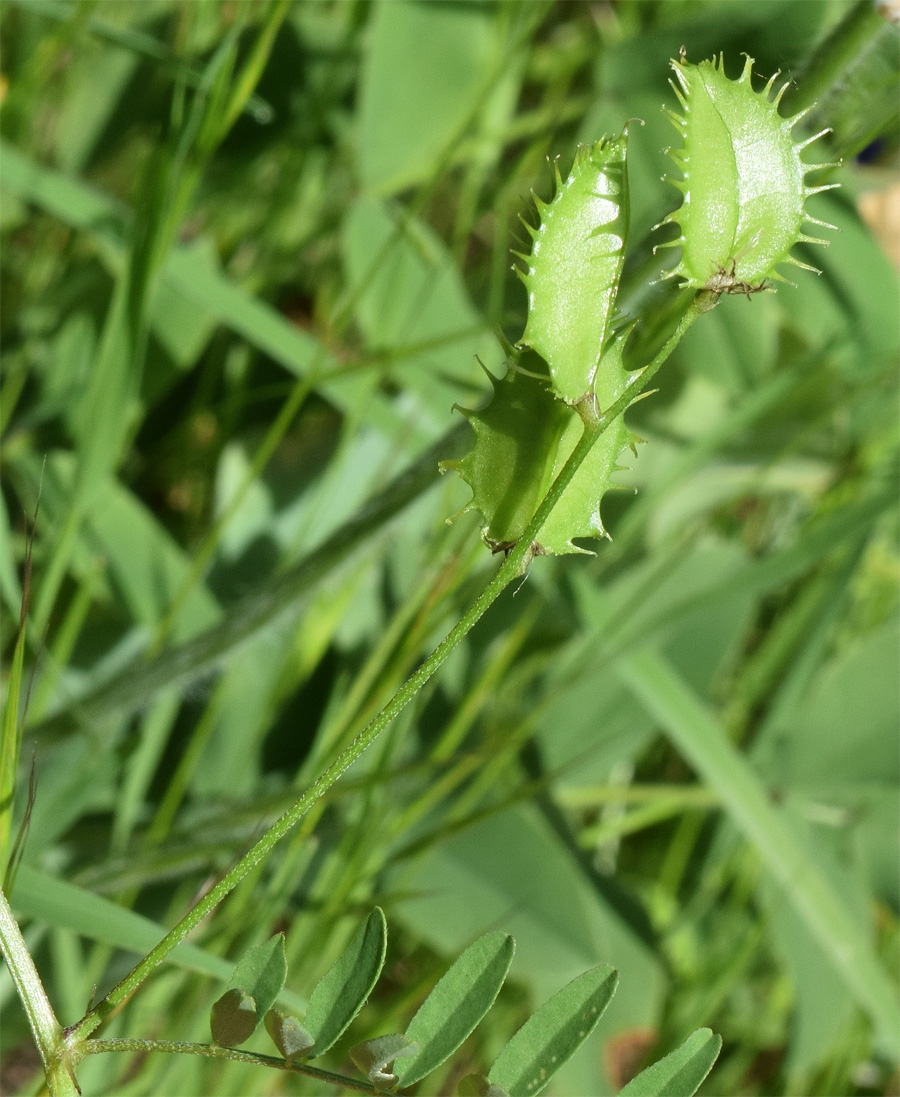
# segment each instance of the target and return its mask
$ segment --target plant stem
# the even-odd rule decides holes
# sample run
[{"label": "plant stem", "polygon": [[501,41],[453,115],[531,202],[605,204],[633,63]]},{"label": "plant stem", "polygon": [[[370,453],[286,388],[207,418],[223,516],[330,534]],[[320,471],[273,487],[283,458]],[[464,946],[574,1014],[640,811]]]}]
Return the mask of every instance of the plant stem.
[{"label": "plant stem", "polygon": [[611,819],[607,819],[593,826],[584,828],[578,835],[578,842],[583,848],[593,849],[604,844],[647,828],[691,810],[708,810],[719,806],[718,798],[714,794],[707,793],[703,798],[691,797],[686,799],[675,796],[659,798],[633,810]]},{"label": "plant stem", "polygon": [[112,1052],[128,1052],[137,1053],[158,1052],[195,1055],[224,1060],[255,1064],[293,1073],[303,1074],[331,1085],[370,1094],[378,1092],[373,1085],[353,1078],[309,1066],[305,1063],[224,1047],[199,1043],[129,1039],[99,1039],[85,1041],[79,1049],[79,1056]]},{"label": "plant stem", "polygon": [[590,423],[517,543],[491,581],[469,609],[432,653],[411,676],[381,711],[256,844],[246,853],[135,968],[69,1031],[70,1040],[81,1041],[91,1034],[113,1010],[127,999],[130,995],[181,941],[270,853],[273,848],[307,813],[313,805],[366,750],[413,698],[532,557],[535,543],[543,525],[598,439],[646,387],[701,311],[695,300],[684,313],[670,338],[647,366],[634,374],[625,390],[614,404]]},{"label": "plant stem", "polygon": [[865,46],[885,27],[887,20],[871,0],[857,0],[856,4],[818,47],[807,63],[795,86],[790,88],[786,96],[788,113],[794,114],[811,105],[824,96],[841,78],[845,70],[862,51]]},{"label": "plant stem", "polygon": [[55,1015],[26,944],[4,893],[0,889],[0,948],[23,1006],[43,1064],[49,1090],[53,1097],[72,1097],[79,1092],[69,1062],[62,1027]]}]

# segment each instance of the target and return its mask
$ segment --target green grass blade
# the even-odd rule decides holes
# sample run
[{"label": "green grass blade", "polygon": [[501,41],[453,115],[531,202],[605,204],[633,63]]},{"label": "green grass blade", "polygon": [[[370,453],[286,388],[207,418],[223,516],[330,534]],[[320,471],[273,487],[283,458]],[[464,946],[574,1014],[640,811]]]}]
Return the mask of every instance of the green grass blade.
[{"label": "green grass blade", "polygon": [[0,183],[4,189],[41,208],[66,224],[97,236],[112,249],[121,259],[124,247],[124,230],[131,216],[129,208],[111,196],[77,179],[39,164],[7,141],[0,141]]},{"label": "green grass blade", "polygon": [[301,602],[320,581],[369,544],[375,533],[439,480],[438,460],[458,452],[465,439],[467,427],[462,423],[418,458],[321,545],[293,567],[257,589],[234,607],[220,624],[148,661],[140,660],[89,695],[29,728],[36,735],[47,737],[70,733],[81,723],[98,724],[107,719],[137,711],[168,688],[193,682],[226,660],[237,648],[284,616],[298,612]]},{"label": "green grass blade", "polygon": [[[130,26],[123,26],[92,16],[86,20],[86,30],[99,40],[159,63],[161,69],[192,87],[198,86],[203,78],[203,72],[186,63],[166,44],[154,36]],[[19,5],[48,18],[65,21],[72,17],[72,9],[69,4],[55,0],[13,0]],[[250,94],[241,109],[258,120],[270,120],[273,112],[271,105],[257,94]]]},{"label": "green grass blade", "polygon": [[758,560],[751,560],[723,577],[712,575],[708,586],[660,606],[652,598],[647,600],[646,606],[612,624],[614,646],[618,651],[646,641],[648,633],[663,629],[701,605],[707,606],[718,600],[731,600],[740,595],[759,597],[770,593],[807,572],[844,542],[858,539],[864,530],[873,526],[884,512],[895,505],[897,493],[896,484],[883,484],[863,497],[836,509],[810,525],[796,541]]},{"label": "green grass blade", "polygon": [[[158,923],[79,887],[59,880],[29,865],[21,865],[17,876],[11,904],[20,917],[29,917],[51,926],[70,929],[89,940],[139,953],[149,951],[165,931]],[[171,963],[175,966],[226,982],[232,977],[234,964],[189,942],[183,942],[171,953]],[[306,1008],[306,1001],[288,990],[282,990],[277,1000],[287,1008],[301,1012]]]},{"label": "green grass blade", "polygon": [[5,876],[11,851],[12,822],[21,738],[20,733],[20,705],[22,693],[25,641],[25,629],[23,624],[19,631],[9,672],[2,724],[2,741],[0,745],[0,879]]},{"label": "green grass blade", "polygon": [[752,768],[731,743],[713,715],[661,656],[645,649],[620,660],[617,671],[625,684],[658,722],[687,761],[718,795],[733,819],[757,851],[768,870],[780,884],[854,996],[873,1021],[885,1045],[900,1055],[900,1018],[896,990],[882,968],[864,934],[781,813],[772,804]]},{"label": "green grass blade", "polygon": [[[160,273],[160,286],[229,328],[299,377],[314,369],[317,374],[339,374],[336,359],[318,339],[298,329],[267,303],[253,296],[230,279],[212,270],[202,254],[188,247],[174,247],[169,254]],[[91,234],[103,245],[105,254],[119,273],[124,269],[126,229],[134,217],[130,209],[77,179],[41,166],[7,142],[0,142],[0,186],[32,203],[71,226]],[[415,424],[400,415],[388,399],[358,383],[358,375],[349,370],[344,376],[323,377],[317,386],[340,409],[358,414],[416,447],[428,439]]]}]

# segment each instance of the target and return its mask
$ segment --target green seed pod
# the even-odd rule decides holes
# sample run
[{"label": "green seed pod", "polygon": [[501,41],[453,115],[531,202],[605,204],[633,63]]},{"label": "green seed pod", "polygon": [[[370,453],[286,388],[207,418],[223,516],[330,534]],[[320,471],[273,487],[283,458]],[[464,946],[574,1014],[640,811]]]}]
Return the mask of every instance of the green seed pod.
[{"label": "green seed pod", "polygon": [[[474,447],[461,460],[442,463],[442,471],[453,467],[470,486],[474,495],[466,510],[477,509],[484,515],[483,538],[494,551],[508,550],[518,541],[544,495],[579,441],[585,426],[577,412],[556,398],[547,383],[511,368],[502,380],[491,377],[495,395],[485,409],[476,412],[460,409],[474,427]],[[546,521],[533,548],[533,554],[561,554],[586,551],[573,544],[575,538],[597,538],[607,536],[600,514],[601,499],[611,487],[619,456],[632,440],[621,415],[600,437]],[[620,363],[624,335],[613,343],[601,361],[596,380],[596,394],[602,408],[610,406],[623,392],[628,378]]]},{"label": "green seed pod", "polygon": [[662,221],[679,224],[681,237],[663,246],[681,246],[682,256],[671,276],[680,276],[686,285],[720,293],[751,293],[766,288],[765,279],[785,280],[774,269],[783,262],[816,271],[788,254],[797,241],[827,244],[802,232],[804,222],[834,228],[806,214],[805,205],[809,196],[837,185],[806,186],[805,175],[811,170],[832,165],[804,165],[800,152],[823,134],[795,143],[791,131],[807,111],[784,120],[777,109],[788,83],[771,96],[777,72],[760,92],[754,91],[751,81],[753,59],[748,57],[738,80],[727,79],[721,57],[695,65],[672,60],[678,83],[670,82],[683,108],[683,116],[666,110],[682,137],[683,148],[669,153],[684,175],[682,180],[669,179],[685,196],[681,207]]},{"label": "green seed pod", "polygon": [[550,205],[536,198],[540,219],[537,229],[526,225],[533,238],[533,248],[522,277],[528,291],[528,320],[521,342],[533,348],[548,364],[554,391],[570,405],[593,392],[597,368],[608,333],[623,263],[628,223],[627,181],[625,167],[627,133],[615,139],[604,138],[590,146],[580,147],[565,183],[557,172],[557,190]]},{"label": "green seed pod", "polygon": [[479,509],[485,520],[482,532],[485,542],[495,551],[509,549],[518,541],[551,482],[555,456],[570,420],[579,421],[577,414],[555,398],[546,383],[510,368],[502,380],[489,374],[494,391],[490,402],[483,410],[475,411],[459,408],[472,427],[475,435],[473,447],[461,460],[442,463],[441,470],[455,469],[470,487],[474,495],[465,510]]}]

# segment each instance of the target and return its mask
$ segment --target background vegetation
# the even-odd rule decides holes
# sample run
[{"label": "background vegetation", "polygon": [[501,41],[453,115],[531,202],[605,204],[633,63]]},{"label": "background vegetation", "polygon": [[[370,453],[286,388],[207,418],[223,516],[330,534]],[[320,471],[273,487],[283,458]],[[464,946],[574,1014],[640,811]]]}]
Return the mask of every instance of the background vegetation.
[{"label": "background vegetation", "polygon": [[[524,329],[525,294],[509,268],[531,189],[547,198],[553,179],[546,162],[639,116],[631,138],[632,248],[623,289],[650,342],[673,290],[657,284],[650,229],[679,199],[664,182],[668,61],[683,45],[692,61],[722,50],[733,75],[748,51],[760,72],[800,78],[784,109],[819,96],[809,133],[828,125],[842,189],[816,199],[815,214],[839,226],[829,249],[800,255],[824,270],[751,300],[728,298],[693,328],[629,422],[645,441],[604,517],[614,539],[592,556],[535,560],[524,584],[507,592],[426,690],[302,825],[104,1029],[104,1034],[208,1041],[208,1013],[242,950],[284,930],[296,1008],[377,901],[392,927],[386,976],[352,1030],[354,1042],[403,1027],[451,958],[488,928],[516,935],[513,976],[487,1020],[425,1092],[454,1093],[457,1078],[488,1063],[533,1007],[587,967],[609,960],[622,984],[597,1033],[552,1083],[558,1094],[607,1094],[703,1024],[724,1035],[724,1051],[701,1093],[716,1094],[896,1094],[898,1081],[877,1002],[840,967],[841,936],[812,935],[802,872],[785,888],[778,855],[704,749],[729,739],[864,945],[892,973],[898,962],[898,564],[896,496],[898,308],[896,271],[857,211],[879,225],[897,206],[897,31],[869,7],[830,0],[431,3],[9,0],[2,5],[2,542],[0,589],[6,681],[20,651],[29,695],[19,769],[8,749],[0,759],[0,838],[7,846],[34,796],[12,900],[61,1021],[72,1022],[135,962],[384,703],[471,602],[496,567],[466,512],[467,488],[436,465],[466,444],[453,403],[475,406],[489,390],[476,360],[502,371],[498,328],[514,342]],[[183,1056],[93,1056],[78,1071],[86,1094],[316,1093],[307,1080]],[[5,1092],[37,1092],[43,1077],[7,971],[1,972]],[[706,740],[688,760],[678,746],[702,724]],[[852,24],[828,46],[827,34],[850,12]],[[346,1066],[346,1040],[329,1063]]]}]

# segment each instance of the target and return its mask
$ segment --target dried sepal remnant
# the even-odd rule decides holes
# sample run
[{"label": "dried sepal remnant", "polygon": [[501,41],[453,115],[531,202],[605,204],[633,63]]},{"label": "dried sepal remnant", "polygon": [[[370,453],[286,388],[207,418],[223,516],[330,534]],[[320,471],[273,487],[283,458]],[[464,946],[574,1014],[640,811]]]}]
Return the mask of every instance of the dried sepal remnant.
[{"label": "dried sepal remnant", "polygon": [[[471,450],[461,460],[443,463],[442,469],[454,468],[469,485],[473,494],[467,510],[478,509],[484,518],[483,539],[494,552],[507,551],[517,543],[548,489],[580,439],[584,426],[579,413],[555,397],[548,383],[510,367],[503,380],[492,377],[493,398],[480,412],[460,409],[473,427],[475,438]],[[586,551],[575,544],[575,539],[607,537],[600,513],[601,502],[619,466],[617,460],[632,440],[621,415],[600,437],[541,529],[530,555],[561,554]],[[622,339],[613,343],[598,369],[596,394],[601,407],[611,405],[624,390],[628,378],[621,364]]]},{"label": "dried sepal remnant", "polygon": [[834,228],[805,212],[808,197],[836,185],[808,186],[806,174],[824,165],[804,164],[800,152],[821,135],[795,142],[792,131],[807,110],[785,120],[777,110],[788,83],[772,95],[777,72],[758,93],[751,84],[753,58],[748,58],[738,80],[727,79],[721,57],[694,65],[682,59],[671,62],[678,82],[671,82],[682,109],[681,114],[666,111],[682,137],[682,148],[669,152],[682,174],[682,180],[669,179],[684,195],[682,206],[663,220],[679,225],[681,235],[667,246],[681,246],[681,261],[670,273],[683,279],[684,284],[714,293],[755,293],[766,287],[766,279],[784,280],[774,269],[784,262],[815,271],[789,254],[796,242],[827,243],[802,231],[805,223]]},{"label": "dried sepal remnant", "polygon": [[530,256],[521,256],[528,268],[520,273],[528,292],[528,319],[521,342],[533,348],[548,364],[554,392],[571,405],[593,392],[598,365],[608,334],[623,264],[629,212],[625,165],[627,132],[616,138],[604,138],[592,145],[580,147],[565,182],[557,171],[555,196],[549,204],[536,199],[539,216],[538,227],[526,226],[534,241]]},{"label": "dried sepal remnant", "polygon": [[753,284],[739,280],[736,275],[734,258],[732,258],[727,267],[717,264],[715,273],[708,279],[703,288],[708,292],[719,295],[723,293],[744,295],[749,299],[752,294],[763,292],[773,288],[767,279],[757,284]]}]

